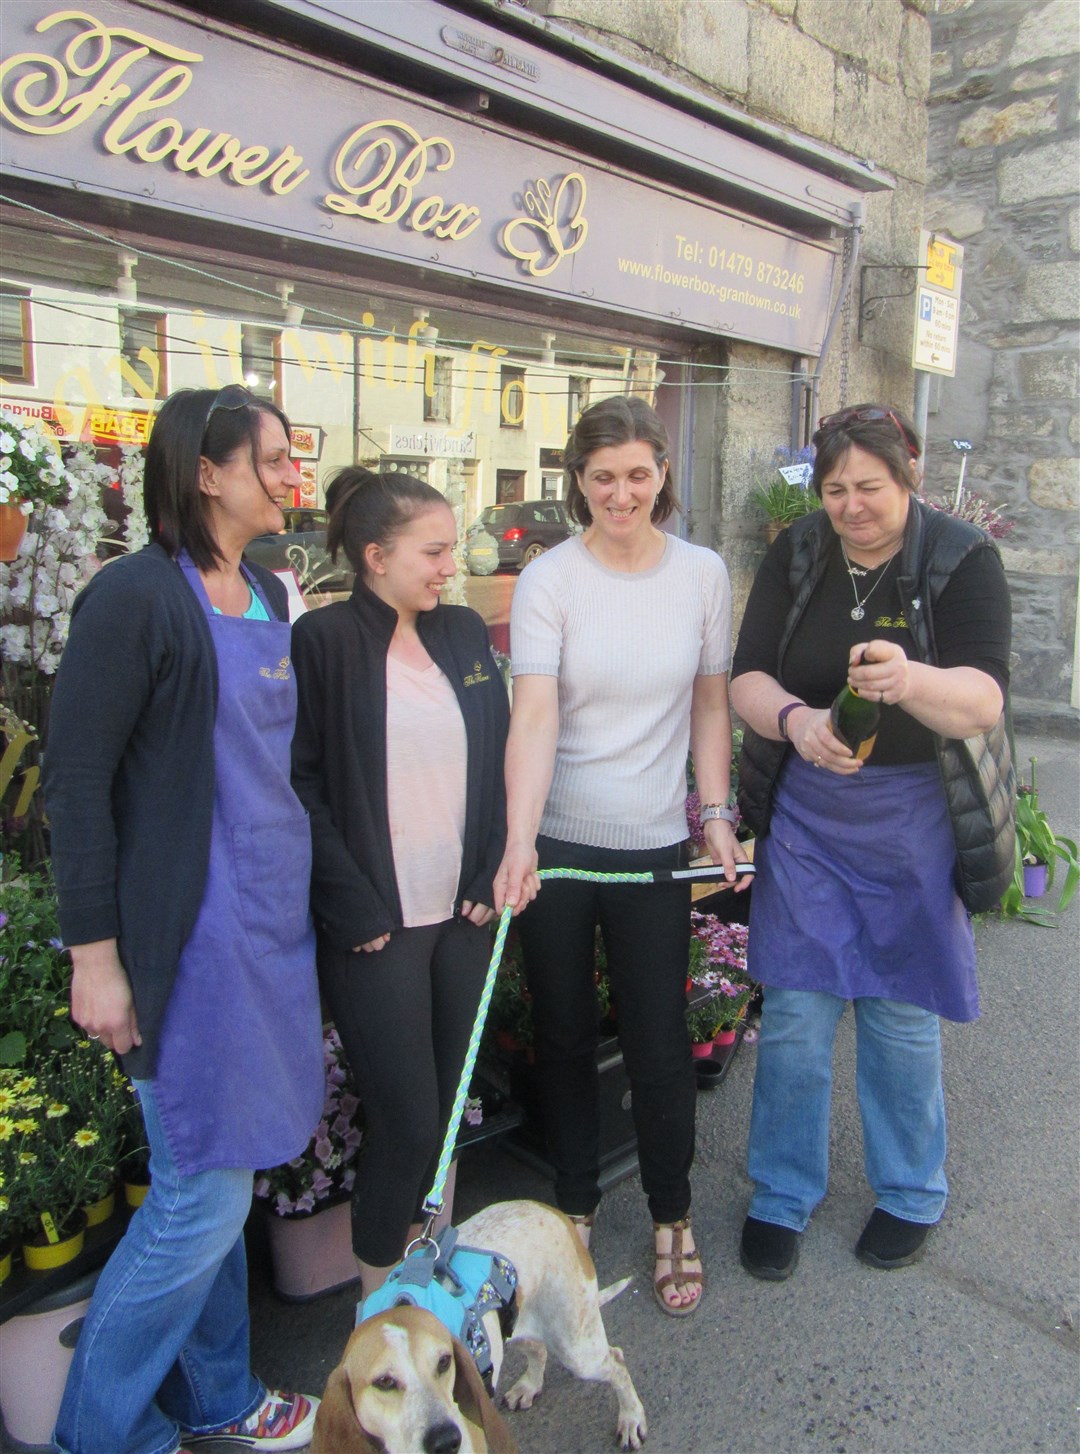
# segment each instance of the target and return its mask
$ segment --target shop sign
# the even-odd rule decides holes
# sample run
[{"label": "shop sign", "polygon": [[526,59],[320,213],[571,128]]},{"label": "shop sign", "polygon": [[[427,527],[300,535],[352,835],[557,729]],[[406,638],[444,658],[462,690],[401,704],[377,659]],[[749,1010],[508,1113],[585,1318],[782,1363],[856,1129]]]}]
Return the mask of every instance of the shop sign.
[{"label": "shop sign", "polygon": [[86,412],[83,428],[83,435],[99,445],[123,444],[144,447],[149,439],[154,415],[148,412],[92,406]]},{"label": "shop sign", "polygon": [[68,422],[63,419],[60,412],[54,405],[39,401],[16,398],[5,395],[0,399],[0,407],[17,418],[22,423],[37,423],[41,428],[62,440],[73,439],[77,437],[69,432]]},{"label": "shop sign", "polygon": [[923,278],[916,290],[916,312],[912,359],[913,368],[950,377],[955,376],[957,352],[964,249],[961,245],[924,229],[920,235],[920,272]]},{"label": "shop sign", "polygon": [[320,460],[325,436],[325,431],[320,427],[291,424],[291,443],[290,454],[293,459]]},{"label": "shop sign", "polygon": [[432,458],[472,459],[477,457],[478,449],[475,431],[471,430],[459,434],[443,429],[391,427],[390,432],[389,453],[393,455],[420,455]]},{"label": "shop sign", "polygon": [[[827,324],[836,249],[530,140],[310,57],[290,56],[254,37],[222,34],[135,0],[91,0],[89,10],[58,9],[48,0],[22,0],[5,10],[0,89],[4,171],[14,175],[290,236],[455,275],[707,332],[737,336],[815,356]],[[283,96],[318,97],[318,105],[282,106]]]}]

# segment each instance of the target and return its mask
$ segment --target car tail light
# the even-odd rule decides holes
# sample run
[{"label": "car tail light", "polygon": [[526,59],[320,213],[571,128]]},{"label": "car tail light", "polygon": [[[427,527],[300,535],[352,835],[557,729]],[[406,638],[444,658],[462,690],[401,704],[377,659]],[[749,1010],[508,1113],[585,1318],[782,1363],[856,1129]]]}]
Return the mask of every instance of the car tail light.
[{"label": "car tail light", "polygon": [[524,528],[519,526],[509,528],[503,532],[503,540],[510,542],[515,542],[521,540],[524,536],[526,532]]}]

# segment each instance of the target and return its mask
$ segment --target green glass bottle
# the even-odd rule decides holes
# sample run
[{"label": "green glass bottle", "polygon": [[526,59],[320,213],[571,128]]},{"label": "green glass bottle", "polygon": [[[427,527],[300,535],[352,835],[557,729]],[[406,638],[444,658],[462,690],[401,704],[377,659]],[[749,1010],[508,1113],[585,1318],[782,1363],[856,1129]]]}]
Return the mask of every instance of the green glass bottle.
[{"label": "green glass bottle", "polygon": [[863,698],[846,684],[835,699],[830,709],[830,726],[834,734],[847,745],[859,761],[865,761],[871,753],[875,744],[880,718],[880,710],[878,704]]}]

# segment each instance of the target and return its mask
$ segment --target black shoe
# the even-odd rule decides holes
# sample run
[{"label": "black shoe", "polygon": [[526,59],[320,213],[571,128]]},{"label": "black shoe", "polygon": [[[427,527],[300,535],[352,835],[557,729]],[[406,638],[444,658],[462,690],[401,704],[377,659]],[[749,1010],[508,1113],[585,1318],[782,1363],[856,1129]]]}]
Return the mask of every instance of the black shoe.
[{"label": "black shoe", "polygon": [[744,1269],[756,1278],[773,1281],[786,1280],[793,1272],[798,1262],[800,1234],[791,1229],[748,1216],[743,1225],[740,1248],[740,1261]]},{"label": "black shoe", "polygon": [[873,1267],[888,1270],[911,1265],[921,1258],[925,1250],[925,1243],[933,1224],[916,1223],[902,1219],[882,1209],[875,1208],[856,1245],[855,1253],[860,1260]]}]

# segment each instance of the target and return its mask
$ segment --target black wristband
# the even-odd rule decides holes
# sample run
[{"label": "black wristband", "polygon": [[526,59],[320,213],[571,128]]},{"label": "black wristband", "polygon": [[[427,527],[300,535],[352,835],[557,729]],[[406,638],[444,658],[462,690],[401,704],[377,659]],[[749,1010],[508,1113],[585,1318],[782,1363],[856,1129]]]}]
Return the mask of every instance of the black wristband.
[{"label": "black wristband", "polygon": [[801,701],[796,700],[788,703],[779,711],[777,721],[778,731],[783,741],[790,741],[787,728],[787,717],[797,708],[808,705]]}]

